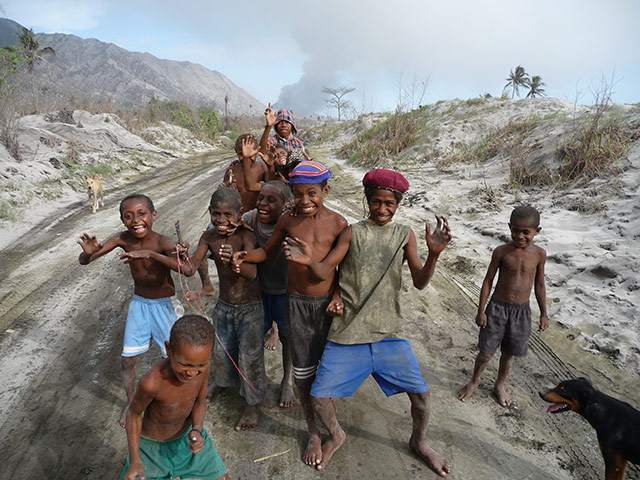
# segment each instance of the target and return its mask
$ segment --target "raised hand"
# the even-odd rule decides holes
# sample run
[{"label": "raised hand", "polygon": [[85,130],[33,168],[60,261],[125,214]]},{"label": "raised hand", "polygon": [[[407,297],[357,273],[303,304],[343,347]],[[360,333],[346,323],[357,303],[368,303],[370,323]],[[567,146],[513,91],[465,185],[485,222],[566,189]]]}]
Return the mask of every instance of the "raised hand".
[{"label": "raised hand", "polygon": [[265,108],[265,115],[266,127],[272,128],[275,123],[276,118],[276,114],[275,111],[274,113],[270,101],[266,110]]},{"label": "raised hand", "polygon": [[298,238],[293,238],[287,237],[283,243],[285,258],[289,261],[304,265],[310,265],[312,262],[312,249],[308,243]]},{"label": "raised hand", "polygon": [[276,159],[275,148],[273,145],[269,145],[269,146],[267,150],[263,156],[262,154],[262,158],[265,164],[269,167],[273,166],[275,162]]},{"label": "raised hand", "polygon": [[103,246],[100,242],[97,241],[95,235],[91,235],[83,232],[77,244],[79,244],[87,255],[91,255],[96,252],[100,250]]},{"label": "raised hand", "polygon": [[242,150],[242,154],[243,158],[251,158],[255,156],[259,151],[259,146],[253,137],[244,137],[241,142]]},{"label": "raised hand", "polygon": [[232,245],[228,244],[222,244],[218,252],[222,262],[227,265],[230,265],[232,260],[233,253],[233,249]]},{"label": "raised hand", "polygon": [[426,242],[430,253],[439,254],[445,249],[452,237],[450,228],[449,228],[447,219],[443,216],[435,215],[436,221],[436,230],[431,234],[430,226],[428,222],[425,223],[426,238]]},{"label": "raised hand", "polygon": [[240,273],[240,266],[243,262],[247,254],[247,251],[243,250],[243,251],[234,252],[232,255],[231,262],[231,266],[232,270],[236,273]]},{"label": "raised hand", "polygon": [[342,316],[344,309],[344,303],[339,299],[333,299],[329,304],[326,309],[327,314],[332,315],[330,316],[338,317]]}]

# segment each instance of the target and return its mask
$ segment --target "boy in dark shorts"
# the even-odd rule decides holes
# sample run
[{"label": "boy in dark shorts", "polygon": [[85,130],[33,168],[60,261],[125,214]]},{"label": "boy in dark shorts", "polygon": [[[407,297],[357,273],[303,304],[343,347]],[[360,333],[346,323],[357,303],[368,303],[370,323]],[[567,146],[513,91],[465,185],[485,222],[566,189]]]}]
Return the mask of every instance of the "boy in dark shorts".
[{"label": "boy in dark shorts", "polygon": [[214,341],[214,330],[208,320],[198,315],[187,315],[178,320],[172,327],[169,340],[166,344],[167,357],[159,362],[141,378],[138,387],[127,411],[126,427],[129,452],[121,479],[134,480],[138,477],[147,479],[194,478],[205,480],[229,479],[224,465],[203,426],[206,404],[207,381],[210,369],[210,357]]},{"label": "boy in dark shorts", "polygon": [[197,249],[192,258],[192,269],[189,265],[184,266],[184,273],[190,277],[211,251],[216,265],[219,279],[219,298],[213,312],[213,321],[222,344],[216,342],[214,348],[214,368],[213,381],[206,400],[210,401],[219,393],[239,380],[238,372],[227,354],[226,349],[250,383],[253,389],[244,381],[241,381],[240,392],[246,403],[240,419],[234,428],[238,431],[256,427],[258,423],[260,398],[264,396],[266,388],[266,377],[263,346],[264,336],[263,326],[264,322],[261,295],[256,266],[251,264],[243,265],[236,274],[229,265],[230,252],[256,248],[254,232],[242,228],[238,229],[242,201],[240,195],[236,190],[228,188],[218,188],[212,196],[209,209],[213,228],[204,232],[199,241]]},{"label": "boy in dark shorts", "polygon": [[[532,287],[535,285],[535,295],[540,311],[539,331],[544,331],[548,326],[544,272],[546,253],[543,249],[533,244],[534,237],[541,231],[539,213],[535,208],[528,206],[519,206],[512,211],[509,225],[512,240],[509,244],[500,246],[494,250],[481,290],[476,322],[480,328],[478,347],[480,351],[477,355],[471,380],[458,391],[459,399],[464,402],[470,398],[480,383],[480,378],[489,361],[500,345],[501,353],[498,375],[494,387],[494,393],[500,405],[506,407],[512,403],[512,398],[505,390],[504,385],[514,358],[526,356],[531,328],[531,314],[529,302]],[[489,296],[496,272],[498,280],[492,297],[485,311],[485,305]]]},{"label": "boy in dark shorts", "polygon": [[[106,240],[104,244],[99,243],[94,235],[83,233],[77,243],[82,247],[83,251],[79,257],[80,264],[86,265],[117,248],[121,248],[125,251],[119,257],[129,264],[134,281],[134,294],[129,307],[125,330],[122,357],[122,373],[128,405],[133,397],[135,386],[135,366],[139,355],[149,350],[152,337],[156,342],[165,356],[165,343],[168,339],[171,328],[177,319],[184,314],[184,309],[175,296],[175,288],[169,269],[177,270],[176,245],[168,238],[151,230],[157,215],[153,203],[149,197],[139,194],[132,194],[122,200],[120,206],[120,217],[127,230],[117,233]],[[120,419],[120,425],[125,428],[126,406]]]},{"label": "boy in dark shorts", "polygon": [[263,248],[251,251],[234,252],[232,264],[236,269],[248,262],[259,263],[276,254],[285,238],[290,248],[294,248],[300,240],[314,249],[309,266],[289,261],[288,272],[288,291],[285,309],[285,316],[291,350],[295,382],[304,411],[310,438],[303,456],[304,463],[315,466],[321,462],[322,456],[321,439],[310,397],[311,385],[315,377],[318,362],[324,348],[332,318],[326,313],[333,289],[335,270],[317,270],[321,261],[333,247],[338,236],[347,226],[347,221],[340,215],[322,204],[330,189],[327,182],[332,173],[321,163],[310,161],[303,161],[291,172],[289,179],[293,189],[294,207],[298,214],[281,216],[272,235]]},{"label": "boy in dark shorts", "polygon": [[[400,173],[385,169],[376,169],[367,173],[363,179],[369,211],[368,219],[352,225],[342,232],[335,247],[322,262],[329,271],[339,264],[339,287],[335,291],[328,310],[334,317],[311,393],[315,411],[329,432],[331,437],[322,445],[322,461],[315,467],[319,470],[324,469],[337,449],[344,443],[346,436],[338,422],[332,399],[336,397],[351,397],[368,376],[372,375],[387,396],[405,392],[410,399],[413,430],[408,445],[437,475],[446,476],[450,471],[449,463],[427,444],[425,437],[429,415],[429,389],[423,378],[409,341],[399,337],[402,325],[400,306],[400,293],[402,289],[402,265],[407,260],[415,288],[424,289],[433,275],[438,257],[452,238],[446,218],[436,215],[437,226],[433,234],[426,223],[426,241],[429,251],[428,257],[423,266],[418,254],[416,237],[411,228],[394,222],[393,217],[410,183]],[[301,253],[291,252],[292,261],[308,263],[313,249],[302,241]]]}]

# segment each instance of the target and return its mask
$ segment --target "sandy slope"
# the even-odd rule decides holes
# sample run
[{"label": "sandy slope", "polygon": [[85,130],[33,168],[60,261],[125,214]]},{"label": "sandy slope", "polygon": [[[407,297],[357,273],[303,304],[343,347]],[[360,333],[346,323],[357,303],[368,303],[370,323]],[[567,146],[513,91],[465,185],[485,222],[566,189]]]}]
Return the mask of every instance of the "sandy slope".
[{"label": "sandy slope", "polygon": [[[116,202],[133,189],[146,192],[154,199],[160,217],[154,228],[173,237],[173,223],[180,218],[186,239],[194,243],[207,223],[201,216],[228,160],[223,154],[177,160],[111,190],[105,209],[93,216],[84,202],[76,202],[45,216],[36,226],[0,251],[0,359],[0,451],[4,452],[0,478],[113,478],[119,474],[126,452],[126,438],[116,422],[125,401],[118,370],[126,308],[132,287],[128,269],[112,254],[85,268],[78,264],[76,238],[84,230],[103,238],[120,228]],[[618,368],[605,356],[586,352],[578,328],[559,325],[564,309],[556,308],[551,311],[551,327],[544,334],[532,334],[529,358],[514,365],[509,386],[517,405],[504,410],[492,399],[490,388],[498,366],[492,362],[485,375],[485,381],[468,404],[458,402],[455,392],[469,377],[475,352],[477,329],[473,321],[479,286],[491,249],[502,240],[512,198],[505,198],[498,211],[479,212],[476,222],[465,209],[476,204],[463,193],[480,182],[470,171],[441,172],[427,163],[408,172],[414,193],[400,209],[397,220],[410,224],[418,236],[422,253],[424,221],[449,206],[455,240],[443,255],[431,285],[419,293],[406,280],[403,295],[406,337],[411,340],[432,393],[432,413],[428,437],[433,446],[452,460],[452,479],[541,479],[602,478],[603,466],[593,430],[575,414],[549,415],[536,392],[572,375],[587,375],[604,390],[637,405],[640,391],[635,370]],[[406,447],[411,425],[408,400],[402,395],[387,399],[370,379],[352,398],[338,401],[338,417],[349,439],[322,475],[299,462],[307,438],[301,412],[277,413],[264,408],[262,423],[254,432],[233,432],[241,407],[236,393],[228,392],[208,408],[206,424],[233,478],[389,478],[436,478]],[[363,215],[359,185],[363,172],[335,158],[331,144],[314,148],[315,157],[328,163],[335,175],[327,204],[355,222]],[[548,200],[540,242],[550,253],[572,251],[557,242],[572,243],[566,225],[585,226],[591,232],[602,218],[575,215]],[[571,289],[580,281],[585,289],[595,282],[590,278],[576,278],[566,266],[580,258],[572,254],[565,262],[548,268],[549,297],[581,303]],[[276,403],[279,352],[265,352],[270,385],[267,401]],[[629,246],[619,242],[628,262],[638,252],[636,240]],[[160,356],[155,347],[139,366],[141,372]],[[289,449],[290,453],[256,464],[252,460]],[[595,258],[590,246],[582,261]],[[618,303],[605,301],[606,307],[617,311]],[[626,172],[632,182],[638,166]],[[639,478],[634,468],[626,478]],[[208,312],[214,301],[207,300]]]}]

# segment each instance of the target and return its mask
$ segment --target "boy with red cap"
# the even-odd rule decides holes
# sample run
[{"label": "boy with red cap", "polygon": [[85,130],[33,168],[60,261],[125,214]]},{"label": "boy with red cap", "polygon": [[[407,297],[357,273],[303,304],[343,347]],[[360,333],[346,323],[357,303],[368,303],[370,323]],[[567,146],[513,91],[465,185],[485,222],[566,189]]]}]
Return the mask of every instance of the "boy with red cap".
[{"label": "boy with red cap", "polygon": [[233,254],[232,263],[235,269],[239,269],[241,262],[260,263],[277,253],[286,238],[285,251],[295,251],[302,242],[313,250],[307,265],[294,262],[288,262],[288,291],[285,306],[285,320],[289,338],[295,382],[304,411],[310,437],[303,459],[308,465],[315,466],[321,462],[322,457],[321,438],[311,401],[310,391],[331,323],[327,310],[334,288],[335,268],[330,272],[316,271],[322,260],[332,249],[338,236],[347,226],[346,220],[340,215],[324,206],[323,202],[331,188],[326,184],[332,173],[323,165],[313,161],[303,161],[294,168],[289,177],[293,192],[296,215],[284,215],[280,217],[270,238],[263,247],[249,251],[240,251]]},{"label": "boy with red cap", "polygon": [[[407,260],[415,288],[422,289],[428,284],[434,272],[438,257],[452,238],[446,218],[436,215],[437,225],[434,233],[426,223],[426,238],[429,254],[424,267],[418,255],[416,237],[411,228],[394,222],[393,217],[409,184],[405,177],[394,171],[378,168],[367,173],[363,181],[369,212],[368,218],[345,229],[341,234],[335,247],[315,270],[320,277],[332,272],[339,263],[339,284],[328,307],[328,312],[334,316],[326,345],[311,392],[314,410],[331,435],[322,448],[322,458],[316,469],[324,469],[337,449],[344,443],[346,436],[336,418],[336,411],[331,399],[338,397],[351,397],[368,376],[372,375],[387,397],[405,391],[410,398],[413,431],[409,441],[410,448],[425,461],[432,470],[444,478],[450,471],[449,462],[432,449],[424,440],[429,416],[429,389],[423,378],[409,341],[399,338],[401,329],[400,298],[403,260]],[[306,264],[318,255],[311,246],[301,241],[301,252],[291,252],[290,260]]]}]

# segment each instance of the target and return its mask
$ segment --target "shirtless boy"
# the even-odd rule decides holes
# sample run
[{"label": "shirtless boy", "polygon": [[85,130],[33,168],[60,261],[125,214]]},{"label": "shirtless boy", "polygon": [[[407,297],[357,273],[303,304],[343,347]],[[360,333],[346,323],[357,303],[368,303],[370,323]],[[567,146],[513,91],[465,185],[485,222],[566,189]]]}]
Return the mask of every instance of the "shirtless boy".
[{"label": "shirtless boy", "polygon": [[[535,294],[540,312],[539,331],[544,331],[548,326],[544,272],[546,253],[543,249],[533,244],[534,237],[541,231],[539,213],[535,208],[528,206],[519,206],[512,211],[509,225],[512,240],[509,244],[500,246],[494,250],[481,290],[476,323],[480,328],[478,346],[479,350],[470,382],[459,390],[459,399],[464,402],[470,398],[480,383],[480,377],[499,346],[501,350],[498,375],[494,387],[494,393],[500,405],[506,407],[512,403],[512,398],[505,390],[505,382],[514,358],[526,356],[531,328],[531,314],[529,302],[532,287],[535,285]],[[489,296],[496,272],[498,276],[496,287],[485,311],[485,305]]]},{"label": "shirtless boy", "polygon": [[[149,197],[139,194],[133,194],[123,199],[120,205],[120,218],[127,229],[112,236],[103,244],[97,241],[95,235],[83,233],[77,243],[84,249],[79,258],[80,264],[85,265],[108,253],[118,247],[125,251],[119,255],[130,267],[134,282],[134,295],[129,307],[125,330],[122,357],[122,371],[128,406],[133,397],[135,386],[135,366],[139,355],[149,350],[152,337],[161,349],[162,355],[166,355],[165,346],[172,326],[178,318],[184,314],[184,309],[175,296],[174,284],[170,274],[170,268],[177,270],[177,260],[175,256],[176,245],[167,237],[152,231],[152,226],[157,217],[153,203]],[[120,420],[121,427],[125,426],[126,406]]]},{"label": "shirtless boy", "polygon": [[285,308],[285,317],[292,357],[294,376],[310,437],[303,459],[306,464],[316,466],[322,459],[321,439],[310,397],[311,385],[315,377],[318,363],[326,342],[326,338],[332,319],[326,312],[333,290],[335,271],[328,272],[320,279],[316,274],[315,267],[333,247],[338,236],[347,226],[346,220],[340,215],[328,209],[323,203],[330,190],[327,182],[332,173],[323,165],[317,162],[306,161],[301,163],[290,173],[289,180],[293,188],[295,215],[285,215],[280,217],[272,235],[263,248],[233,253],[233,268],[240,268],[247,262],[258,263],[276,254],[284,240],[295,244],[292,238],[300,239],[310,245],[313,251],[310,266],[289,262],[288,271],[288,290]]},{"label": "shirtless boy", "polygon": [[133,399],[127,411],[126,427],[129,452],[121,479],[134,480],[138,477],[150,479],[163,478],[196,478],[206,480],[229,479],[224,465],[203,425],[206,408],[207,379],[210,371],[210,357],[214,340],[214,330],[208,320],[198,315],[187,315],[178,320],[171,330],[170,339],[166,344],[167,357],[159,362],[141,378]]},{"label": "shirtless boy", "polygon": [[275,174],[270,176],[268,167],[261,158],[257,159],[259,151],[257,140],[252,134],[243,134],[238,137],[235,143],[235,150],[237,157],[225,171],[223,182],[223,186],[234,188],[239,192],[242,199],[242,213],[246,212],[255,208],[256,202],[260,189],[260,181],[265,182],[275,178]]},{"label": "shirtless boy", "polygon": [[[255,390],[257,394],[242,380],[240,388],[240,394],[246,402],[242,415],[235,428],[238,431],[256,427],[259,419],[259,403],[266,390],[266,377],[263,345],[264,337],[262,300],[256,265],[248,264],[242,266],[236,274],[228,264],[232,252],[257,248],[254,233],[244,228],[238,229],[242,201],[238,192],[229,188],[218,188],[211,197],[209,210],[214,228],[204,232],[199,241],[197,249],[191,261],[195,270],[206,259],[209,252],[213,252],[213,258],[217,268],[219,283],[219,298],[213,312],[213,321],[216,327],[216,331],[222,343]],[[216,342],[214,348],[214,379],[206,399],[210,401],[225,388],[233,385],[238,379],[238,372],[220,343]],[[186,275],[193,275],[194,271],[187,265],[184,270]]]},{"label": "shirtless boy", "polygon": [[[338,448],[344,443],[346,436],[338,422],[332,399],[336,397],[351,397],[368,376],[372,375],[387,396],[405,392],[410,399],[413,428],[409,443],[410,448],[437,474],[444,477],[450,472],[449,462],[430,447],[425,438],[429,416],[430,392],[408,340],[400,338],[402,323],[400,308],[403,262],[407,261],[414,285],[418,289],[425,288],[433,276],[438,258],[452,238],[446,217],[436,216],[437,224],[435,232],[426,224],[426,238],[429,254],[423,266],[418,254],[416,237],[411,227],[393,222],[393,218],[409,183],[400,173],[385,169],[376,169],[367,173],[362,179],[369,210],[369,218],[350,226],[341,233],[336,246],[322,262],[324,269],[330,272],[339,264],[339,288],[335,289],[328,311],[335,316],[311,391],[313,405],[318,416],[331,435],[322,447],[322,458],[316,467],[319,471],[325,468]],[[312,249],[303,241],[300,254],[292,253],[292,261],[307,263]]]}]

